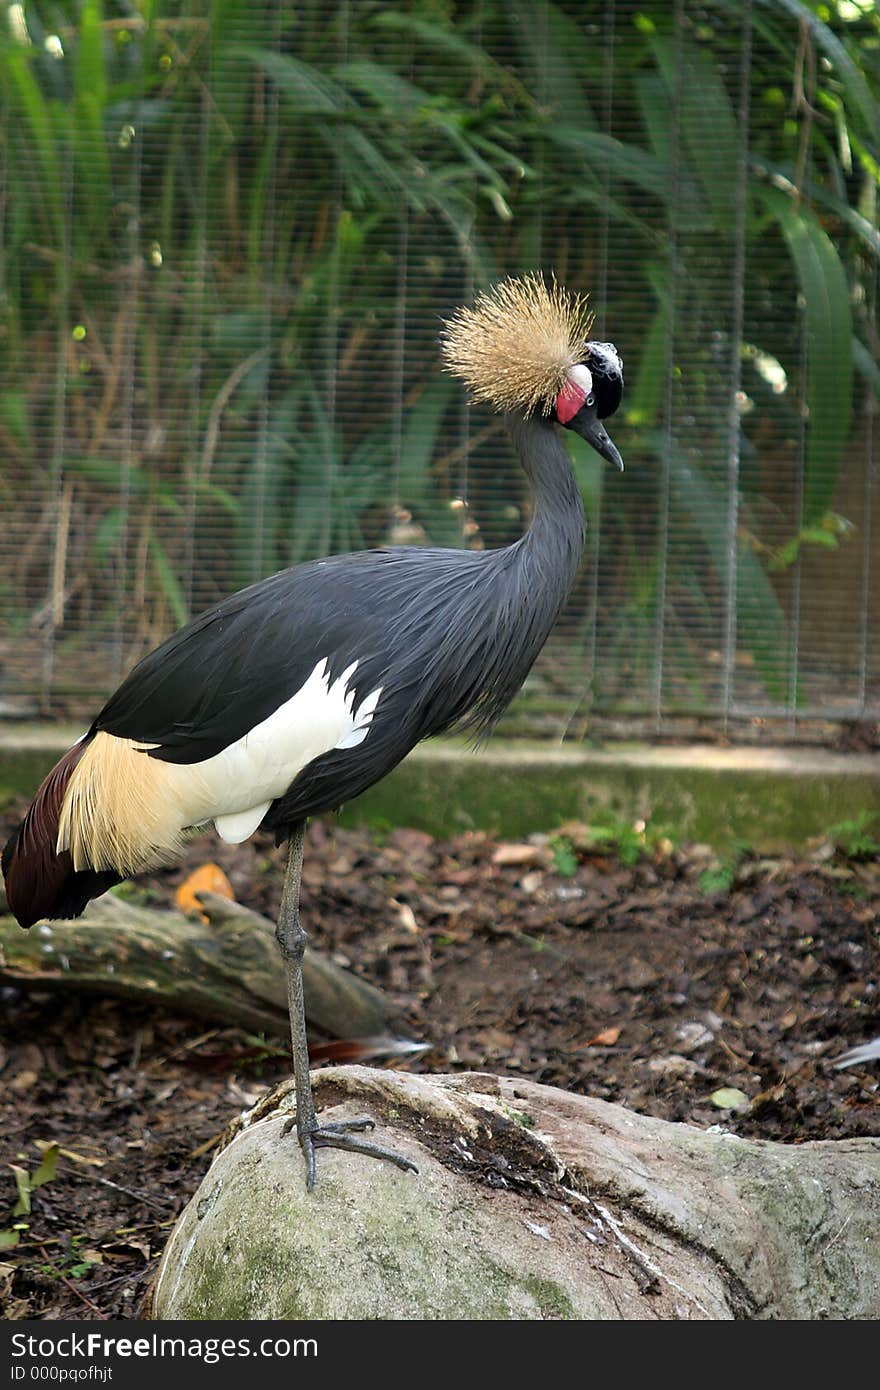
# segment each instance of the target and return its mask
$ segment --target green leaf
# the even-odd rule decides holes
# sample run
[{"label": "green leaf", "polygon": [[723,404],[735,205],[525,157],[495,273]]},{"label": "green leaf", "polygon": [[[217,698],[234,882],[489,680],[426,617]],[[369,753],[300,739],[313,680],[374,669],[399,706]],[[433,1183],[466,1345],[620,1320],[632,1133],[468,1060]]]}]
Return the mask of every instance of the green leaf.
[{"label": "green leaf", "polygon": [[362,92],[380,107],[385,109],[398,120],[403,116],[410,118],[419,110],[432,104],[433,98],[426,92],[387,67],[378,63],[365,60],[358,60],[336,66],[333,70],[333,77],[343,84]]},{"label": "green leaf", "polygon": [[119,541],[125,521],[125,513],[122,507],[112,507],[101,519],[94,533],[94,550],[96,559],[101,566],[106,565],[115,547]]},{"label": "green leaf", "polygon": [[41,167],[42,176],[39,186],[40,197],[46,200],[54,234],[59,246],[65,243],[64,183],[50,108],[30,69],[30,54],[16,48],[7,48],[4,54],[4,66],[11,79],[8,89],[18,100]]},{"label": "green leaf", "polygon": [[[880,229],[876,226],[855,207],[850,206],[842,197],[836,196],[815,180],[805,177],[802,182],[801,191],[813,206],[819,205],[828,209],[854,232],[875,257],[880,256]],[[780,164],[776,164],[753,155],[749,159],[749,167],[763,179],[770,179],[779,191],[786,191],[792,199],[796,199],[798,191],[793,168]]]},{"label": "green leaf", "polygon": [[23,446],[27,446],[29,439],[28,399],[26,394],[23,390],[12,389],[0,392],[0,420],[14,437],[17,443]]},{"label": "green leaf", "polygon": [[59,1153],[59,1145],[55,1142],[51,1142],[43,1146],[43,1156],[40,1164],[31,1176],[30,1181],[30,1186],[32,1190],[54,1180],[56,1176]]},{"label": "green leaf", "polygon": [[31,1211],[31,1186],[30,1175],[27,1169],[19,1165],[10,1164],[15,1180],[18,1193],[18,1199],[13,1209],[13,1216],[28,1215]]},{"label": "green leaf", "polygon": [[569,454],[576,482],[582,498],[587,516],[592,525],[598,514],[603,490],[604,466],[595,451],[583,440],[575,436],[565,439]]},{"label": "green leaf", "polygon": [[[265,317],[261,311],[233,311],[223,314],[218,314],[213,323],[211,329],[213,343],[217,350],[240,360],[255,354],[265,346]],[[259,378],[257,383],[261,391],[264,383],[263,378]],[[256,373],[251,371],[246,379],[256,377]]]},{"label": "green leaf", "polygon": [[149,548],[153,563],[154,571],[177,624],[182,627],[188,620],[188,610],[181,585],[169,561],[164,548],[154,533],[150,538]]},{"label": "green leaf", "polygon": [[776,189],[763,189],[761,197],[777,218],[792,257],[805,302],[807,354],[806,399],[809,413],[803,519],[806,525],[825,513],[830,503],[851,424],[853,388],[853,329],[848,280],[834,244],[806,207],[795,208],[787,197]]},{"label": "green leaf", "polygon": [[840,74],[849,100],[858,110],[875,141],[880,140],[880,108],[863,72],[850,56],[842,42],[811,6],[800,0],[758,0],[766,8],[784,8],[807,27],[816,43]]},{"label": "green leaf", "polygon": [[9,1250],[14,1249],[19,1243],[21,1235],[20,1230],[13,1228],[0,1229],[0,1251]]},{"label": "green leaf", "polygon": [[110,176],[107,143],[104,128],[108,86],[104,52],[103,19],[101,0],[84,0],[80,10],[76,50],[73,111],[77,182],[82,195],[79,202],[81,220],[95,234],[106,226],[110,203]]},{"label": "green leaf", "polygon": [[262,69],[277,86],[286,104],[297,114],[320,114],[326,117],[340,117],[352,108],[352,99],[341,85],[315,67],[289,55],[266,49],[233,43],[226,51],[231,55],[242,58]]},{"label": "green leaf", "polygon": [[749,1107],[749,1100],[747,1095],[737,1088],[729,1087],[722,1087],[713,1092],[710,1097],[711,1103],[718,1108],[731,1110],[738,1113],[746,1111]]},{"label": "green leaf", "polygon": [[644,132],[654,155],[668,166],[672,162],[673,146],[672,113],[667,84],[657,71],[639,73],[635,80],[635,89],[641,113]]},{"label": "green leaf", "polygon": [[832,532],[825,530],[820,526],[810,526],[804,528],[801,533],[801,540],[833,549],[838,547],[838,536]]},{"label": "green leaf", "polygon": [[712,896],[729,893],[735,879],[736,871],[736,864],[725,862],[717,867],[703,870],[698,877],[698,885],[701,892],[708,896]]},{"label": "green leaf", "polygon": [[661,407],[665,378],[668,349],[668,306],[662,303],[656,310],[645,336],[639,357],[634,384],[628,390],[624,402],[625,418],[632,426],[651,427],[656,423]]},{"label": "green leaf", "polygon": [[549,0],[544,0],[538,15],[533,0],[508,0],[505,6],[512,35],[518,47],[521,65],[528,73],[530,91],[545,109],[550,110],[555,117],[583,128],[595,128],[598,123],[587,99],[584,75],[597,61],[595,41],[586,34],[581,19],[567,15]]},{"label": "green leaf", "polygon": [[868,384],[876,397],[880,400],[880,366],[875,360],[867,346],[859,339],[854,336],[852,345],[854,366]]},{"label": "green leaf", "polygon": [[[90,110],[101,111],[106,101],[108,84],[104,55],[102,26],[103,22],[102,5],[99,0],[82,0],[79,10],[79,26],[77,38],[75,70],[75,100],[80,101],[88,97]],[[99,139],[102,133],[99,126],[97,132]]]},{"label": "green leaf", "polygon": [[239,499],[226,489],[199,477],[196,481],[195,490],[201,496],[206,497],[213,501],[232,518],[238,518],[241,513],[241,505]]},{"label": "green leaf", "polygon": [[[673,193],[671,170],[664,160],[637,145],[626,143],[600,132],[550,122],[545,128],[547,138],[565,150],[579,154],[596,179],[600,188],[603,171],[609,169],[616,180],[632,184],[650,194],[665,204],[669,204]],[[712,222],[705,201],[697,184],[687,168],[679,170],[675,192],[675,211],[677,225],[682,229],[693,231],[711,228]],[[603,191],[598,200],[602,206],[606,195]]]},{"label": "green leaf", "polygon": [[578,865],[578,860],[571,840],[565,836],[555,836],[550,838],[549,845],[552,854],[554,870],[562,877],[572,877],[577,873]]},{"label": "green leaf", "polygon": [[[671,101],[676,90],[680,95],[680,119],[691,170],[701,185],[718,231],[727,231],[732,227],[739,147],[737,119],[716,63],[693,44],[686,43],[679,59],[673,38],[654,34],[651,44],[666,81]],[[684,66],[679,71],[679,60]]]},{"label": "green leaf", "polygon": [[417,16],[394,10],[389,7],[383,9],[372,17],[371,24],[377,28],[409,33],[423,45],[443,52],[458,60],[468,69],[474,68],[481,74],[524,94],[522,85],[507,68],[498,63],[481,47],[468,41],[462,34],[457,25],[433,23]]},{"label": "green leaf", "polygon": [[[747,547],[739,546],[736,557],[736,597],[739,634],[754,657],[756,667],[772,699],[783,700],[785,693],[783,665],[785,648],[783,617],[776,594],[756,555]],[[726,491],[689,462],[686,454],[673,439],[670,473],[673,496],[677,505],[689,512],[700,534],[719,576],[725,576],[728,567],[727,500]]]},{"label": "green leaf", "polygon": [[[117,492],[119,487],[120,471],[117,461],[103,455],[95,456],[80,455],[72,452],[65,459],[65,471],[85,478],[97,487]],[[134,493],[147,491],[147,481],[137,468],[132,468],[130,478],[130,489]]]},{"label": "green leaf", "polygon": [[551,122],[545,128],[545,134],[554,143],[566,150],[578,153],[595,166],[597,175],[607,166],[617,178],[633,183],[661,200],[667,196],[669,189],[669,170],[667,165],[653,153],[598,131],[586,130],[559,122]]},{"label": "green leaf", "polygon": [[[430,467],[444,415],[456,390],[455,384],[449,378],[438,376],[430,382],[406,416],[402,433],[400,466],[397,477],[399,499],[406,507],[426,502],[431,486]],[[383,434],[387,434],[387,423],[380,426]]]},{"label": "green leaf", "polygon": [[848,537],[854,529],[852,523],[835,512],[828,511],[817,522],[805,526],[776,552],[767,567],[772,571],[781,571],[791,566],[797,558],[803,545],[813,543],[829,549],[837,549],[840,541]]}]

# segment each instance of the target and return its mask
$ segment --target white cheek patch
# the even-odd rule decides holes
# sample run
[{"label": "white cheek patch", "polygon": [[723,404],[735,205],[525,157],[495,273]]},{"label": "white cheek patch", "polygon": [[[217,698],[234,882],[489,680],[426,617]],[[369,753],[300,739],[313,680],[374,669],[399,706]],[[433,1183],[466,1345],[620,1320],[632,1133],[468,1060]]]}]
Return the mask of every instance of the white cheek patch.
[{"label": "white cheek patch", "polygon": [[192,791],[187,804],[188,825],[213,820],[222,839],[237,844],[254,832],[273,801],[284,794],[300,771],[316,758],[335,749],[355,748],[366,739],[383,688],[372,690],[355,707],[356,691],[347,688],[357,668],[356,661],[331,682],[327,659],[319,661],[302,687],[263,721],[214,757],[181,769]]},{"label": "white cheek patch", "polygon": [[589,396],[592,390],[593,382],[592,375],[589,369],[583,364],[578,363],[571,367],[567,373],[568,380],[581,390],[585,399]]}]

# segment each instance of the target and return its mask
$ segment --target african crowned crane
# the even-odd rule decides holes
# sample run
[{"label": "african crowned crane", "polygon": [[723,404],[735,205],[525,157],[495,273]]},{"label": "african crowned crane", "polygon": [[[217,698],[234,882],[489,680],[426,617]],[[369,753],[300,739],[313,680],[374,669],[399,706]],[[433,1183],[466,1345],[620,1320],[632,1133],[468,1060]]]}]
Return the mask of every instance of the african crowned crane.
[{"label": "african crowned crane", "polygon": [[41,918],[77,917],[89,901],[123,878],[174,860],[188,830],[212,821],[223,840],[238,844],[261,826],[290,844],[277,936],[287,967],[298,1136],[313,1185],[316,1146],[334,1146],[387,1158],[407,1169],[409,1161],[355,1136],[371,1122],[318,1127],[310,1089],[301,968],[306,939],[297,914],[306,817],[336,809],[389,772],[420,740],[455,726],[488,733],[524,680],[554,624],[576,574],[584,543],[584,510],[557,424],[575,430],[607,460],[623,465],[601,421],[618,407],[623,387],[621,359],[612,344],[588,341],[590,322],[583,299],[537,276],[506,280],[449,319],[442,338],[446,367],[465,381],[474,397],[501,410],[533,492],[533,517],[526,533],[511,546],[490,552],[396,546],[325,558],[290,568],[233,595],[176,633],[135,667],[86,732],[48,775],[2,856],[9,906],[24,928]]}]

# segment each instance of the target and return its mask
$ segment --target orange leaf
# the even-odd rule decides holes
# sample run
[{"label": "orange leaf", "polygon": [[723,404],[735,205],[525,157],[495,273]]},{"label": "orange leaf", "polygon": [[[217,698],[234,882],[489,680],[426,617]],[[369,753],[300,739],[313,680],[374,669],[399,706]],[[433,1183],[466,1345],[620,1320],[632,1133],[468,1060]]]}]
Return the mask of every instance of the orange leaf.
[{"label": "orange leaf", "polygon": [[185,913],[198,912],[204,921],[209,920],[198,901],[195,894],[209,892],[228,898],[234,902],[235,896],[231,883],[221,868],[213,863],[205,863],[192,872],[175,892],[175,903]]},{"label": "orange leaf", "polygon": [[621,1031],[620,1027],[612,1026],[601,1031],[588,1041],[586,1046],[612,1046],[618,1041]]}]

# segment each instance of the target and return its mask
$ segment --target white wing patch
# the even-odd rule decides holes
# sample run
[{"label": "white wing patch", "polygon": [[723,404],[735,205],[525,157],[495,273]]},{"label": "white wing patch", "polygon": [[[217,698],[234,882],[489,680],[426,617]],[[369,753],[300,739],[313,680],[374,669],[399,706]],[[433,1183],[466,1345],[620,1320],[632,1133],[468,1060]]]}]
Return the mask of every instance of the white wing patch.
[{"label": "white wing patch", "polygon": [[238,844],[254,832],[274,799],[283,795],[300,772],[316,758],[335,749],[355,748],[366,739],[382,690],[374,689],[355,708],[356,692],[348,687],[358,666],[354,662],[332,682],[327,659],[320,660],[302,687],[261,723],[212,758],[187,765],[147,757],[150,746],[99,731],[88,744],[71,777],[60,811],[57,844],[59,853],[69,847],[76,869],[113,869],[125,875],[173,861],[183,849],[183,830],[212,821],[225,841]]},{"label": "white wing patch", "polygon": [[355,661],[331,682],[327,659],[320,660],[301,689],[252,730],[218,754],[187,769],[201,785],[198,807],[193,807],[192,825],[211,818],[223,840],[237,844],[254,832],[273,800],[283,795],[299,772],[311,761],[330,750],[356,747],[365,740],[382,691],[381,687],[367,694],[355,708],[356,692],[349,685],[358,666]]},{"label": "white wing patch", "polygon": [[255,831],[269,808],[271,801],[266,801],[244,812],[215,817],[215,828],[223,840],[231,844],[241,843]]},{"label": "white wing patch", "polygon": [[338,750],[357,746],[365,740],[379,699],[383,688],[379,687],[364,698],[353,715],[355,722],[354,728],[335,745]]}]

